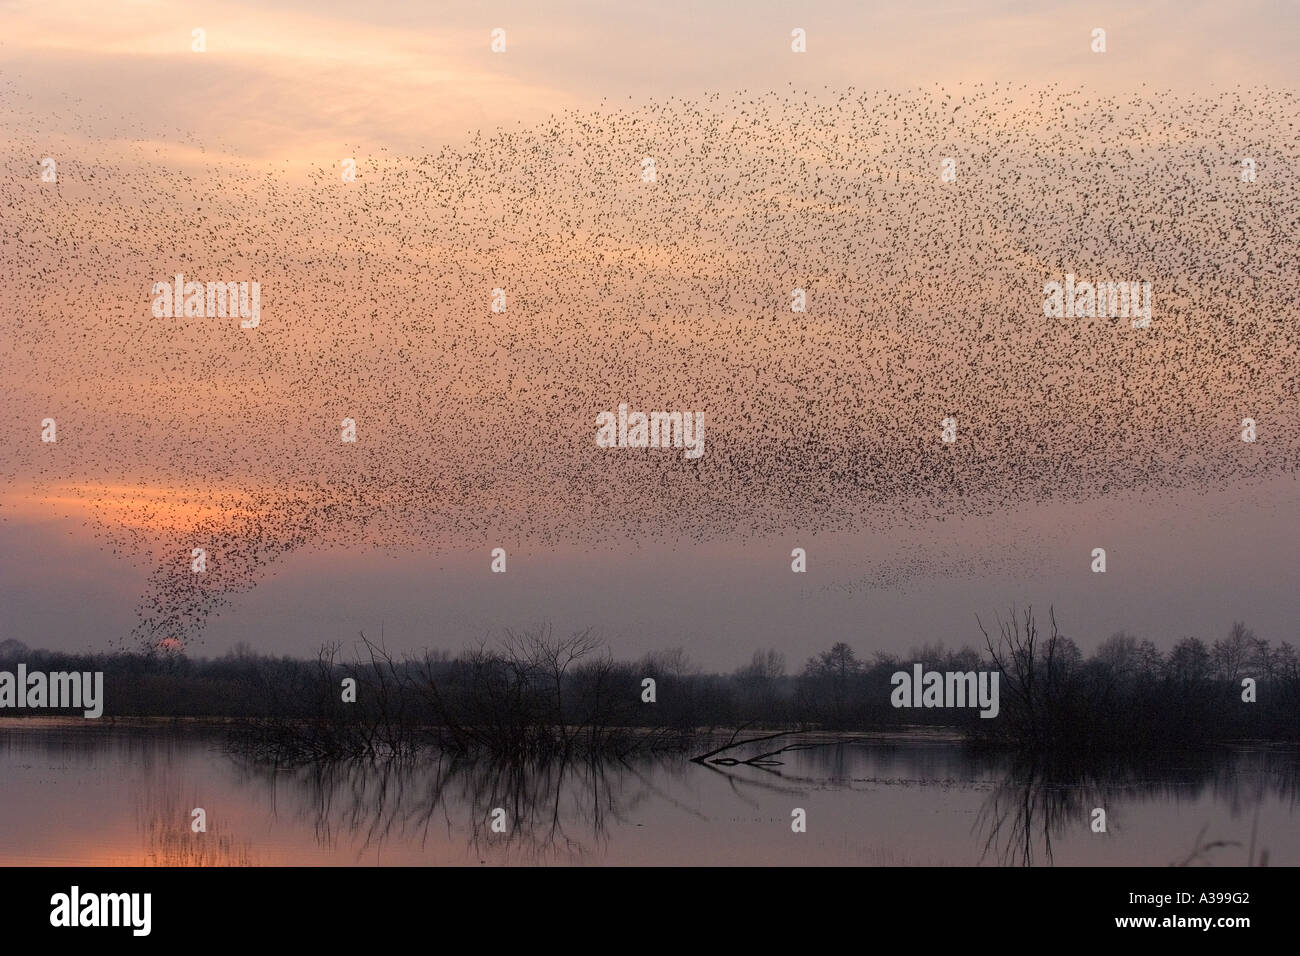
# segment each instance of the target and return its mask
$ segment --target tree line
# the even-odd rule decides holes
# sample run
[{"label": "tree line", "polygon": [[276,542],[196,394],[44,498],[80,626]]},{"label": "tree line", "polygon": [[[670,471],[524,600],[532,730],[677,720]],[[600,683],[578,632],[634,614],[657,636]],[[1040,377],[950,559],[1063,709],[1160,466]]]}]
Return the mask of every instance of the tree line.
[{"label": "tree line", "polygon": [[[682,745],[696,735],[736,728],[844,732],[901,730],[910,726],[957,728],[974,743],[1061,755],[1203,746],[1216,741],[1247,739],[1300,741],[1300,660],[1290,642],[1273,646],[1239,622],[1213,643],[1186,636],[1164,654],[1152,642],[1122,631],[1104,640],[1089,658],[1061,631],[1052,612],[1041,623],[1030,608],[978,625],[984,645],[949,650],[938,644],[919,647],[902,656],[880,651],[864,659],[846,642],[836,642],[791,673],[782,652],[757,649],[748,662],[729,673],[707,673],[681,648],[652,652],[635,661],[620,661],[589,630],[560,636],[544,625],[454,654],[441,650],[397,659],[379,642],[363,637],[349,656],[338,643],[323,647],[314,661],[260,654],[244,643],[219,658],[198,658],[175,652],[76,655],[29,649],[14,640],[0,642],[0,670],[22,661],[30,671],[104,671],[106,717],[227,718],[248,750],[281,761],[406,752],[426,746],[528,759],[582,751],[608,754]],[[1001,706],[996,719],[981,719],[974,708],[896,708],[891,704],[892,676],[917,664],[938,672],[997,671]]]}]

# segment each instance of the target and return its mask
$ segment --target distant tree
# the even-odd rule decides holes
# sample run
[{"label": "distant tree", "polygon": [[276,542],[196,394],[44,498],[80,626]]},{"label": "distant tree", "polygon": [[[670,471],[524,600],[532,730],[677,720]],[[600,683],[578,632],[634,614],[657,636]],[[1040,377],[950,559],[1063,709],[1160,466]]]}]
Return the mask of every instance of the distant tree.
[{"label": "distant tree", "polygon": [[786,664],[784,655],[773,649],[755,651],[750,663],[737,669],[734,676],[742,716],[748,720],[770,720],[777,717],[777,682],[785,676]]},{"label": "distant tree", "polygon": [[947,671],[964,672],[979,669],[982,663],[982,658],[979,652],[970,646],[964,646],[960,650],[946,653],[942,669]]},{"label": "distant tree", "polygon": [[1300,660],[1294,647],[1288,642],[1283,642],[1270,654],[1270,670],[1271,674],[1282,680],[1293,682],[1300,681]]},{"label": "distant tree", "polygon": [[843,680],[862,671],[864,665],[858,659],[850,646],[842,642],[837,642],[831,649],[809,659],[805,667],[805,673],[815,676],[827,676]]},{"label": "distant tree", "polygon": [[1211,657],[1214,676],[1235,683],[1242,677],[1246,670],[1261,663],[1261,656],[1267,662],[1267,644],[1259,640],[1243,622],[1234,622],[1227,637],[1215,642],[1211,650]]},{"label": "distant tree", "polygon": [[945,653],[942,644],[936,643],[912,648],[907,655],[910,663],[920,663],[927,669],[944,669],[943,664]]},{"label": "distant tree", "polygon": [[1158,677],[1165,663],[1163,655],[1151,640],[1145,639],[1138,645],[1137,660],[1137,667],[1139,675],[1145,680],[1152,681]]},{"label": "distant tree", "polygon": [[900,669],[903,665],[903,659],[896,654],[890,652],[878,651],[873,655],[873,657],[870,667],[873,671],[879,671],[892,673]]},{"label": "distant tree", "polygon": [[1139,640],[1134,636],[1123,631],[1113,634],[1101,643],[1095,655],[1095,660],[1106,669],[1115,679],[1123,681],[1136,675],[1139,669],[1140,653]]},{"label": "distant tree", "polygon": [[700,669],[690,660],[683,647],[677,646],[647,653],[640,662],[640,668],[645,674],[653,676],[682,677],[698,674]]},{"label": "distant tree", "polygon": [[846,703],[850,695],[851,681],[864,671],[864,665],[846,643],[837,642],[831,649],[809,659],[804,668],[805,683],[813,685],[814,693],[819,691],[829,695],[831,707],[829,718],[836,727],[843,727],[846,714]]},{"label": "distant tree", "polygon": [[786,660],[785,655],[774,649],[769,649],[765,652],[755,651],[750,667],[754,673],[768,680],[777,680],[784,676],[786,671]]},{"label": "distant tree", "polygon": [[1194,637],[1185,637],[1177,643],[1170,653],[1165,666],[1166,674],[1171,681],[1185,686],[1201,683],[1209,679],[1211,672],[1211,655],[1203,641]]}]

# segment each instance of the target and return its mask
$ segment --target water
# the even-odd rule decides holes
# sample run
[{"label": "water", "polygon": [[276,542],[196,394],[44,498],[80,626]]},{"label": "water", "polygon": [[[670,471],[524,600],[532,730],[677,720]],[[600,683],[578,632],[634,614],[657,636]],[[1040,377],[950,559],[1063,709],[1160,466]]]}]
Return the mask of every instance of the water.
[{"label": "water", "polygon": [[[704,767],[678,755],[592,765],[584,761],[521,772],[480,761],[432,757],[409,766],[361,763],[276,770],[228,754],[221,730],[201,726],[0,719],[0,864],[150,865],[381,864],[550,864],[1163,865],[1180,862],[1239,865],[1266,852],[1269,865],[1300,865],[1299,758],[1295,750],[1234,746],[1203,756],[1172,756],[1133,766],[1065,772],[1018,766],[1005,757],[971,754],[952,736],[929,733],[860,736],[838,744],[816,736],[797,739],[808,748],[782,753],[777,766]],[[1089,824],[1094,806],[1107,812],[1107,833],[1093,833]],[[206,810],[207,833],[191,833],[191,810]],[[793,809],[807,811],[807,833],[791,832]],[[505,809],[506,834],[489,829],[493,808]]]}]

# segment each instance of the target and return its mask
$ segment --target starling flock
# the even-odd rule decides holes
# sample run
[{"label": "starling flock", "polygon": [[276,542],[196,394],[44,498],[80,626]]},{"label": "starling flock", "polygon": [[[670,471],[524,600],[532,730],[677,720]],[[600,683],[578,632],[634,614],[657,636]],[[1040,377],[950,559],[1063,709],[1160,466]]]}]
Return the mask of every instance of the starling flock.
[{"label": "starling flock", "polygon": [[[309,173],[250,167],[214,151],[213,131],[176,132],[176,154],[126,121],[112,143],[75,110],[45,115],[0,85],[6,129],[0,166],[4,494],[79,504],[106,549],[152,565],[131,644],[191,643],[218,607],[265,578],[287,552],[339,546],[484,550],[530,543],[634,548],[639,541],[737,540],[790,531],[877,534],[1033,501],[1072,501],[1116,494],[1181,495],[1294,473],[1300,461],[1300,242],[1300,109],[1293,93],[1245,87],[1193,98],[1145,88],[1125,99],[1061,88],[981,84],[899,93],[844,90],[746,92],[561,113],[538,125],[486,132],[430,155],[322,157]],[[597,447],[596,415],[618,407],[701,412],[707,453]],[[256,329],[229,318],[153,316],[153,287],[179,273],[200,282],[259,281],[262,313]],[[1153,320],[1045,316],[1044,285],[1065,278],[1150,282]],[[57,163],[57,181],[41,179],[45,156]],[[44,419],[57,423],[57,441],[41,440]],[[343,441],[344,419],[355,421],[356,442]]]}]

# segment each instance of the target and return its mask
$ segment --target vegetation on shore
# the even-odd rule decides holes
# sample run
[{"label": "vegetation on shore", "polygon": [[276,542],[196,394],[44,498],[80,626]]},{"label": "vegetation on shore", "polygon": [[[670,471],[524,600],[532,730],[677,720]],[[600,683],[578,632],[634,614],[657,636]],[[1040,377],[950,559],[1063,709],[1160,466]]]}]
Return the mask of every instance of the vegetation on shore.
[{"label": "vegetation on shore", "polygon": [[[959,727],[974,742],[1035,754],[1079,756],[1200,747],[1219,741],[1250,739],[1300,741],[1300,661],[1289,642],[1273,647],[1239,623],[1212,645],[1188,636],[1163,655],[1152,643],[1124,633],[1111,636],[1087,659],[1049,613],[1045,628],[1030,610],[1014,611],[982,630],[984,649],[921,647],[902,657],[881,653],[866,662],[842,641],[810,659],[792,676],[778,651],[756,651],[749,663],[728,674],[703,673],[680,648],[621,663],[590,631],[557,637],[548,626],[506,635],[498,645],[398,659],[364,634],[347,659],[340,644],[325,646],[313,662],[256,654],[246,645],[215,659],[191,658],[181,653],[73,655],[28,649],[15,641],[0,642],[0,669],[24,662],[29,671],[104,671],[107,716],[232,717],[234,742],[242,751],[281,763],[376,755],[404,756],[429,747],[457,754],[485,753],[515,761],[575,755],[625,756],[636,751],[686,747],[693,738],[726,728],[758,733],[777,731],[881,731],[917,725]],[[918,663],[928,670],[947,672],[998,671],[1001,710],[995,719],[981,719],[977,708],[894,708],[891,676]],[[1255,680],[1255,702],[1243,701],[1243,679]],[[355,701],[344,701],[347,680],[355,681]],[[654,702],[646,701],[646,678],[654,681]]]}]

